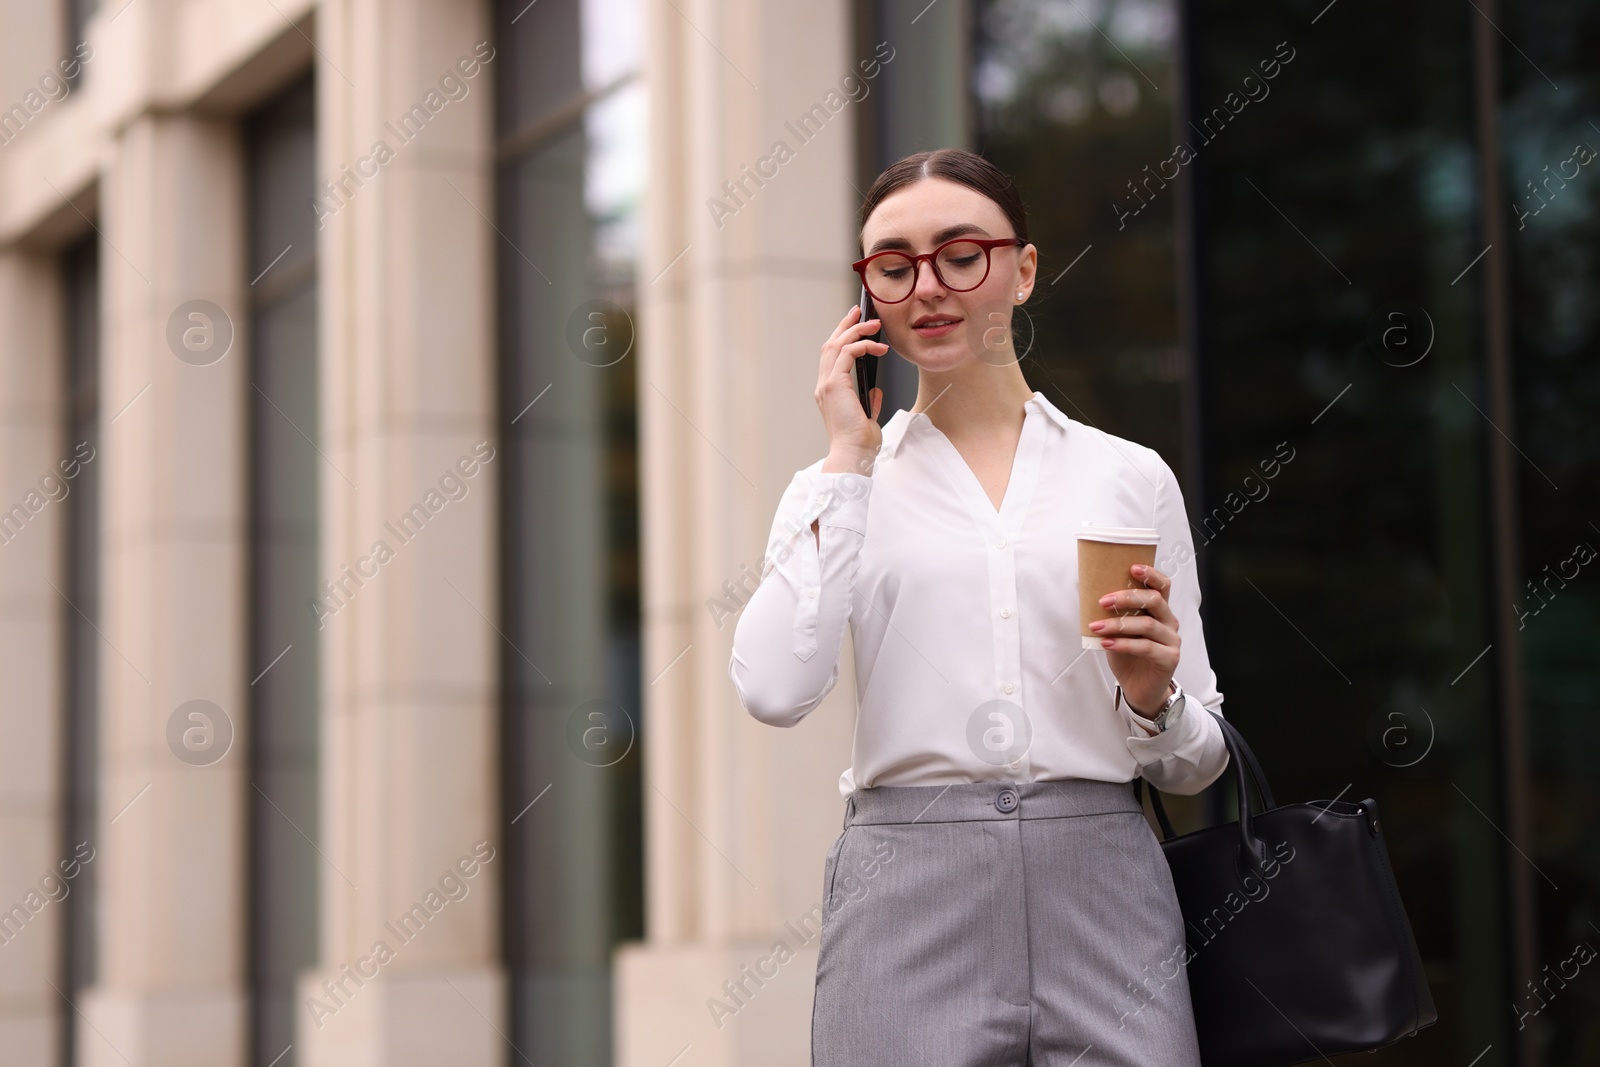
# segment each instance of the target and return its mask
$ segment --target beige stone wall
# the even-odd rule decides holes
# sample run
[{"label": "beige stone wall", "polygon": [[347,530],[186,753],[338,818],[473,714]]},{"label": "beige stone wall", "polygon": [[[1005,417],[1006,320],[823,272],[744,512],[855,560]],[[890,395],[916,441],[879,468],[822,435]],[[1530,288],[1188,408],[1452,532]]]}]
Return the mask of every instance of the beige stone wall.
[{"label": "beige stone wall", "polygon": [[55,1063],[59,1000],[46,982],[57,980],[61,908],[41,898],[41,879],[57,871],[62,834],[58,815],[62,674],[46,665],[59,664],[63,613],[72,610],[61,595],[62,506],[41,488],[41,479],[58,471],[63,435],[59,415],[60,366],[38,356],[61,348],[57,276],[52,259],[13,249],[0,251],[0,520],[0,685],[7,696],[0,704],[0,976],[0,1045],[8,1062],[30,1065]]},{"label": "beige stone wall", "polygon": [[[142,115],[118,132],[100,177],[100,232],[115,252],[102,256],[101,473],[102,632],[113,654],[101,658],[100,933],[99,980],[83,1005],[83,1047],[92,1062],[115,1062],[112,1049],[136,1063],[201,1064],[200,1046],[215,1049],[210,1062],[244,1062],[244,823],[248,797],[245,637],[245,445],[246,337],[241,330],[227,356],[203,368],[178,360],[167,346],[166,329],[171,310],[191,299],[209,300],[242,324],[244,209],[239,137],[231,123],[182,115]],[[230,719],[237,741],[228,756],[203,769],[184,764],[167,747],[166,726],[176,707],[195,698],[211,701]]]},{"label": "beige stone wall", "polygon": [[[7,1064],[55,1064],[59,1026],[70,1019],[85,1063],[212,1067],[246,1062],[246,815],[249,803],[245,473],[248,334],[239,115],[317,63],[320,173],[367,152],[383,120],[402,111],[488,33],[487,4],[478,0],[406,0],[379,5],[309,0],[109,0],[89,23],[80,88],[32,109],[0,147],[0,494],[23,491],[59,458],[62,339],[57,251],[94,225],[101,240],[103,548],[98,982],[75,1004],[56,993],[60,910],[42,910],[0,954],[0,1042]],[[493,479],[483,481],[328,629],[320,827],[312,829],[327,859],[321,917],[325,969],[337,974],[482,840],[498,846],[495,498]],[[324,479],[324,569],[334,574],[476,442],[495,443],[490,92],[477,92],[391,166],[319,235],[325,454],[347,476]],[[501,1064],[507,1055],[493,862],[468,899],[444,914],[336,1016],[297,1040],[299,1063]],[[61,512],[44,509],[0,555],[0,678],[11,697],[0,710],[0,899],[20,898],[59,859],[62,598],[44,580],[60,582]],[[0,102],[21,101],[63,54],[61,6],[36,0],[0,0]],[[228,757],[204,769],[182,764],[166,749],[165,721],[180,702],[199,697],[223,707],[237,735]],[[167,316],[190,298],[218,303],[236,328],[230,354],[203,368],[176,359],[166,344]],[[305,996],[315,995],[325,973],[305,976]]]},{"label": "beige stone wall", "polygon": [[[102,273],[103,622],[99,981],[76,1005],[56,994],[58,914],[45,910],[0,955],[0,1043],[10,1064],[53,1064],[59,1026],[71,1018],[86,1064],[244,1064],[249,667],[245,651],[247,315],[239,115],[314,63],[318,66],[319,179],[367,152],[381,127],[489,33],[486,0],[136,0],[109,0],[88,27],[81,87],[40,107],[0,150],[0,496],[21,489],[59,459],[61,352],[58,250],[93,224],[100,232]],[[617,1063],[661,1065],[694,1043],[698,1063],[803,1063],[815,956],[809,947],[720,1028],[706,1004],[819,903],[822,860],[842,817],[835,780],[848,759],[854,691],[848,658],[837,691],[802,727],[779,733],[740,709],[726,672],[732,629],[706,606],[745,566],[758,571],[772,509],[794,470],[819,458],[827,444],[811,397],[818,345],[850,301],[853,103],[803,146],[787,128],[854,69],[845,0],[809,6],[646,3],[652,120],[640,353],[646,591],[648,940],[618,953]],[[492,478],[471,494],[333,620],[324,635],[321,968],[303,977],[302,1000],[366,955],[385,928],[482,840],[498,849],[496,512]],[[475,442],[495,444],[491,93],[454,104],[423,150],[404,150],[319,233],[323,451],[337,474],[323,478],[323,572],[334,574]],[[476,886],[321,1027],[302,1017],[301,1064],[501,1064],[509,1061],[494,862]],[[60,513],[44,510],[0,556],[0,684],[0,901],[20,895],[60,857],[60,624]],[[70,48],[56,3],[0,0],[0,105],[22,98]],[[237,733],[230,756],[205,769],[178,763],[165,746],[166,716],[197,696],[221,705]],[[164,340],[167,316],[186,299],[215,301],[234,321],[234,350],[205,368],[176,360]],[[706,207],[782,138],[795,155],[728,218]]]},{"label": "beige stone wall", "polygon": [[[10,2],[0,12],[7,49],[0,81],[27,109],[0,152],[0,290],[9,301],[4,353],[27,360],[0,384],[17,474],[59,448],[62,359],[56,252],[64,241],[95,226],[101,240],[101,415],[95,445],[102,475],[99,827],[93,845],[99,886],[97,982],[75,1002],[56,988],[58,911],[42,913],[0,969],[12,992],[0,1005],[9,1062],[52,1063],[62,1020],[75,1027],[82,1063],[240,1064],[245,1042],[244,820],[247,808],[244,404],[248,353],[243,298],[244,190],[236,112],[251,96],[227,94],[253,78],[260,96],[303,67],[307,51],[285,42],[311,3],[288,3],[283,17],[250,3],[188,4],[157,0],[125,9],[110,4],[91,21],[83,42],[63,42],[58,5]],[[19,848],[0,853],[0,884],[47,870],[60,850],[60,625],[64,608],[36,594],[59,565],[59,512],[37,519],[16,552],[16,612],[5,616],[33,657],[4,664],[10,690],[32,689],[30,729],[7,736],[4,749],[32,771],[16,777]],[[179,762],[166,747],[166,721],[176,706],[196,697],[217,703],[239,736],[229,757],[202,769]],[[211,300],[233,320],[236,336],[228,356],[204,368],[177,360],[166,343],[167,320],[178,303]],[[70,95],[28,98],[69,51],[82,63],[82,80]]]},{"label": "beige stone wall", "polygon": [[[370,953],[385,931],[481,840],[499,848],[498,695],[497,470],[492,459],[466,499],[451,503],[324,627],[322,788],[324,868],[321,883],[323,969],[304,978],[301,999],[319,995],[323,982]],[[479,441],[495,449],[494,291],[491,94],[481,86],[429,124],[426,143],[405,146],[323,226],[320,248],[323,449],[339,475],[323,478],[323,572],[332,575],[359,556]],[[499,864],[491,859],[466,899],[449,905],[322,1026],[301,1013],[302,1065],[489,1065],[506,1061],[505,981],[499,962]],[[328,176],[370,152],[386,121],[403,113],[489,33],[487,5],[463,0],[394,0],[383,5],[327,0],[318,9],[319,49],[336,72],[318,70],[319,170]]]}]

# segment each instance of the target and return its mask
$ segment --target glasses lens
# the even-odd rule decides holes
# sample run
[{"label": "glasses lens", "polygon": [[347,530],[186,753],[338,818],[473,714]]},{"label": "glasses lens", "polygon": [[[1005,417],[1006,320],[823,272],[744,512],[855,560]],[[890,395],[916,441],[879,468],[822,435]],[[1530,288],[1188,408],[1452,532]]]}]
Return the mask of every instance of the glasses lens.
[{"label": "glasses lens", "polygon": [[875,257],[866,265],[865,274],[866,285],[874,299],[886,302],[896,302],[909,296],[914,284],[914,263],[909,257],[896,253],[887,253]]},{"label": "glasses lens", "polygon": [[969,241],[955,241],[944,247],[937,256],[938,272],[949,288],[958,291],[965,291],[975,288],[983,282],[988,268],[986,251],[983,246]]}]

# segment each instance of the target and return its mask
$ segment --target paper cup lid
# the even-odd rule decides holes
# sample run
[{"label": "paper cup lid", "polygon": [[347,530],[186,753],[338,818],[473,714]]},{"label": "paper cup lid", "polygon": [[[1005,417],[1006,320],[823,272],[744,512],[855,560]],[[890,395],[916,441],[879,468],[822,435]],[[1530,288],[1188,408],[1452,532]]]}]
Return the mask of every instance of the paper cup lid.
[{"label": "paper cup lid", "polygon": [[1132,528],[1097,526],[1084,522],[1077,538],[1082,539],[1127,544],[1159,544],[1159,531],[1151,528]]}]

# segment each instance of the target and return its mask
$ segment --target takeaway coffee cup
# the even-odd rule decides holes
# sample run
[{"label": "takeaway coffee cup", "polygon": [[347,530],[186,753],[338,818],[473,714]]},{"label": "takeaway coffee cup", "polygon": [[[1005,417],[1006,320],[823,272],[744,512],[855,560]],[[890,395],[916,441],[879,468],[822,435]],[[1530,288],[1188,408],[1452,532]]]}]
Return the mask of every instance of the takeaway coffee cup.
[{"label": "takeaway coffee cup", "polygon": [[1093,621],[1110,618],[1118,614],[1099,605],[1100,598],[1119,589],[1144,587],[1129,572],[1135,562],[1153,566],[1159,538],[1158,530],[1147,528],[1100,527],[1084,523],[1078,537],[1081,638],[1083,648],[1101,648],[1102,635],[1094,633],[1087,626]]}]

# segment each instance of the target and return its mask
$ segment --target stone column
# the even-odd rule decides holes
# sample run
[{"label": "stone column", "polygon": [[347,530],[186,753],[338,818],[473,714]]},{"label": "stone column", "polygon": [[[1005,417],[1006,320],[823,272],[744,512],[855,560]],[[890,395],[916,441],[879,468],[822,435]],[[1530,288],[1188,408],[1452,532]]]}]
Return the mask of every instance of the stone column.
[{"label": "stone column", "polygon": [[49,983],[59,984],[60,888],[62,845],[59,812],[62,723],[61,637],[66,604],[61,595],[62,494],[72,488],[57,463],[64,458],[60,411],[62,333],[55,259],[12,250],[0,252],[0,687],[9,697],[0,704],[0,960],[0,1044],[8,1063],[41,1067],[57,1063],[60,1014],[70,1010]]},{"label": "stone column", "polygon": [[[707,0],[695,4],[648,4],[646,75],[651,92],[651,161],[641,293],[641,422],[646,630],[644,636],[647,838],[647,941],[621,949],[617,958],[616,1062],[624,1067],[659,1066],[691,1045],[697,1064],[806,1064],[816,943],[823,861],[843,817],[836,779],[849,761],[855,682],[847,639],[836,690],[800,726],[783,732],[757,722],[741,708],[727,671],[735,620],[707,606],[759,570],[774,507],[795,471],[824,456],[828,442],[813,398],[819,348],[855,297],[851,279],[855,111],[840,83],[849,74],[864,82],[851,42],[850,5],[840,0],[802,7]],[[781,939],[795,954],[776,974],[735,997],[727,990]]]},{"label": "stone column", "polygon": [[322,967],[302,979],[298,1054],[303,1065],[485,1065],[506,1063],[505,978],[499,962],[498,664],[506,650],[499,635],[495,399],[492,109],[494,76],[487,4],[478,0],[326,0],[318,10],[318,171],[326,183],[318,203],[323,450],[331,468],[323,480],[323,682],[321,935]]},{"label": "stone column", "polygon": [[[64,510],[56,495],[71,486],[61,478],[60,396],[62,339],[56,259],[8,245],[0,254],[0,688],[9,698],[0,703],[0,1046],[8,1063],[43,1067],[58,1062],[60,1019],[71,1010],[48,983],[60,984],[59,950],[63,910],[40,880],[61,873],[62,840],[60,816],[62,713],[61,637],[66,604],[46,580],[62,587],[60,544]],[[0,0],[0,105],[8,109],[38,87],[39,76],[55,72],[63,26],[57,7],[20,0]],[[17,144],[28,130],[10,112],[0,118],[0,149],[15,159]],[[41,109],[45,102],[36,94],[30,103]]]},{"label": "stone column", "polygon": [[[245,661],[245,390],[249,389],[242,313],[244,214],[239,141],[231,123],[148,113],[131,121],[115,139],[101,184],[103,362],[100,389],[103,583],[101,713],[99,974],[82,1007],[77,1042],[87,1065],[214,1067],[243,1064],[246,1032],[244,839],[248,770]],[[189,747],[168,743],[174,715],[185,704],[175,736],[189,732]]]}]

